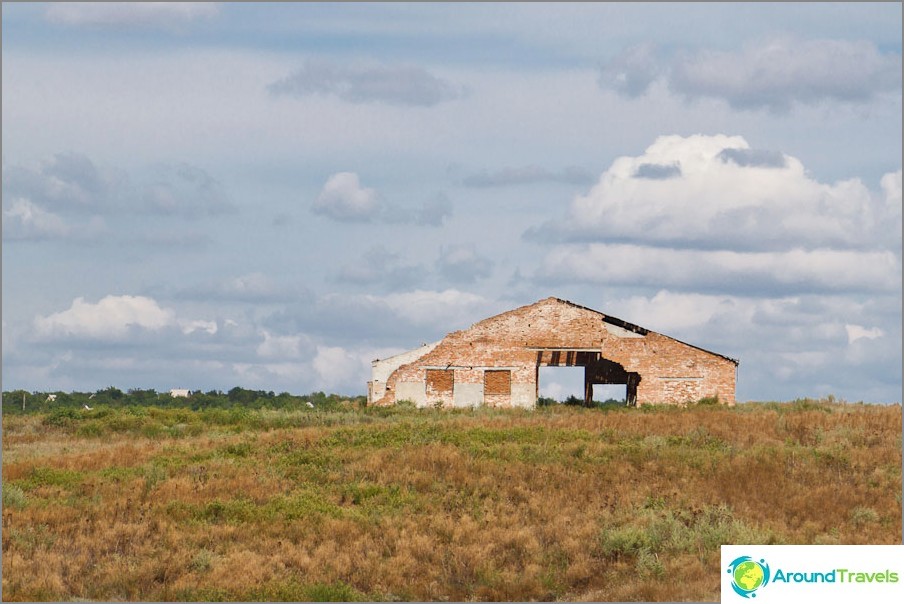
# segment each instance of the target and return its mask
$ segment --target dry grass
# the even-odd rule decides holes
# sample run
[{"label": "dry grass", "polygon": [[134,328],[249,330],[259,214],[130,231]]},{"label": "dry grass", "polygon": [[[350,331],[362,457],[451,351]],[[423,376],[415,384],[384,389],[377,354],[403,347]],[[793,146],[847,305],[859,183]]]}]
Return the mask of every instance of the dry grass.
[{"label": "dry grass", "polygon": [[901,539],[901,407],[834,404],[765,404],[679,409],[661,408],[604,412],[571,408],[512,411],[343,410],[330,413],[264,411],[213,416],[183,410],[140,414],[108,411],[62,421],[43,415],[3,417],[3,600],[620,600],[716,600],[719,594],[719,543],[898,543]]}]

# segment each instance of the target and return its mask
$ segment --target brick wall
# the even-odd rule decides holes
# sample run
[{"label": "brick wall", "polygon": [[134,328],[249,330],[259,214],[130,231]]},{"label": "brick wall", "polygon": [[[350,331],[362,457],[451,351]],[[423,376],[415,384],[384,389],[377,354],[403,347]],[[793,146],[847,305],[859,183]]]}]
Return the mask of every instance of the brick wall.
[{"label": "brick wall", "polygon": [[[471,396],[483,389],[483,403],[504,406],[530,398],[529,405],[535,403],[537,386],[537,366],[549,364],[555,356],[560,364],[568,363],[567,353],[556,355],[545,349],[567,348],[599,351],[602,357],[619,364],[627,371],[641,375],[637,390],[637,403],[680,403],[718,395],[720,402],[734,403],[736,364],[729,359],[694,347],[657,333],[644,330],[632,331],[605,323],[603,314],[554,298],[548,299],[486,319],[465,330],[450,333],[430,352],[394,371],[386,382],[386,394],[376,404],[392,404],[398,389],[422,397],[418,404],[431,404],[440,400],[446,407],[455,404],[455,383],[466,385],[458,390]],[[496,381],[502,374],[492,374],[494,370],[509,370],[509,395],[498,393]],[[572,360],[584,358],[579,351],[571,355]],[[444,374],[437,373],[437,367],[446,368]]]}]

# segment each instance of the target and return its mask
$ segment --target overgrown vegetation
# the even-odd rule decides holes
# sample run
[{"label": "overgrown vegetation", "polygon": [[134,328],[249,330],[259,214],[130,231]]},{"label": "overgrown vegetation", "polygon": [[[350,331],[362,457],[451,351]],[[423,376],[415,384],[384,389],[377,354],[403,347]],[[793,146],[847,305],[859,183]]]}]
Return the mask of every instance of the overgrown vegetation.
[{"label": "overgrown vegetation", "polygon": [[530,600],[717,600],[720,543],[899,543],[901,536],[901,407],[804,401],[726,406],[702,403],[683,408],[549,405],[534,410],[362,408],[358,400],[316,394],[290,399],[264,392],[229,401],[229,393],[212,395],[218,405],[187,399],[129,403],[109,392],[106,399],[95,393],[87,409],[77,396],[42,407],[11,412],[17,393],[3,395],[3,592],[5,600]]}]

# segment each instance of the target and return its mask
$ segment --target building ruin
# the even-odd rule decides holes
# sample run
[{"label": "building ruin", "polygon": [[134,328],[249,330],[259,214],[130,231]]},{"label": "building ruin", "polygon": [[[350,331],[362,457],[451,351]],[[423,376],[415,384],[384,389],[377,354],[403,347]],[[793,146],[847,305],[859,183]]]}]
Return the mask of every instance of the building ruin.
[{"label": "building ruin", "polygon": [[594,310],[551,296],[533,304],[502,313],[479,322],[467,329],[450,333],[440,341],[372,363],[372,380],[368,382],[368,405],[390,405],[407,399],[419,406],[465,407],[482,405],[504,407],[533,407],[538,400],[540,367],[584,367],[584,402],[592,403],[593,386],[599,384],[620,384],[625,386],[627,405],[660,404],[681,404],[715,396],[721,403],[734,404],[738,360],[694,346]]}]

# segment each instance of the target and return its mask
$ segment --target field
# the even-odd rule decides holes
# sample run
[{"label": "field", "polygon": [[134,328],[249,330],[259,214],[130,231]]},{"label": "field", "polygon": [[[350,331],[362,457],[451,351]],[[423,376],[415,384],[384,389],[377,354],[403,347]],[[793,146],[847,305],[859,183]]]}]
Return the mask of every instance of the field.
[{"label": "field", "polygon": [[901,543],[901,407],[800,401],[735,406],[694,405],[687,408],[585,409],[556,405],[531,411],[482,409],[443,411],[410,408],[362,409],[350,404],[323,409],[189,409],[136,406],[83,408],[3,415],[2,587],[4,600],[648,600],[719,600],[720,543]]}]

